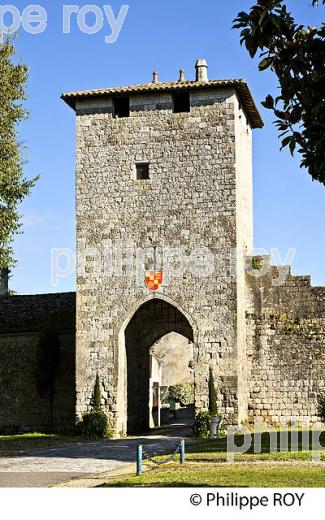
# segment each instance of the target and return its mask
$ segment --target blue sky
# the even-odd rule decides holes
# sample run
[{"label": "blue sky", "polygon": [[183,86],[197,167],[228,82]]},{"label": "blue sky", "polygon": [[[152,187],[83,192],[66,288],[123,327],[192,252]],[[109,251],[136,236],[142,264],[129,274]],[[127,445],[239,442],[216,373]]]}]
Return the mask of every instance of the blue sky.
[{"label": "blue sky", "polygon": [[[279,144],[271,113],[259,105],[267,93],[276,93],[276,82],[270,72],[257,72],[257,62],[250,59],[245,49],[240,47],[238,31],[231,30],[232,20],[238,11],[247,9],[255,2],[244,0],[176,0],[123,0],[130,7],[116,44],[107,44],[104,39],[110,32],[107,20],[102,31],[92,35],[82,34],[72,16],[71,34],[62,34],[62,7],[69,2],[39,0],[48,13],[48,26],[41,35],[30,35],[21,29],[16,42],[19,54],[31,69],[28,85],[28,107],[32,117],[21,126],[20,139],[27,143],[29,163],[26,167],[26,176],[40,174],[40,179],[30,197],[20,206],[24,233],[18,236],[14,245],[19,264],[12,274],[11,287],[20,293],[53,292],[75,290],[75,273],[64,279],[55,287],[51,286],[50,268],[51,248],[75,248],[74,185],[75,157],[75,121],[73,111],[59,99],[62,91],[147,82],[151,80],[153,70],[158,68],[160,81],[177,80],[180,67],[185,67],[187,79],[193,79],[195,59],[203,56],[209,62],[209,79],[246,78],[265,121],[265,129],[254,131],[254,226],[255,248],[278,248],[283,259],[290,247],[296,249],[293,265],[294,274],[311,274],[313,285],[324,285],[324,211],[325,188],[311,181],[309,175],[299,168],[299,157],[292,158],[287,151],[279,152]],[[295,14],[299,22],[311,25],[319,24],[324,16],[324,8],[312,9],[310,0],[288,0],[287,4]],[[99,7],[109,3],[117,15],[123,1],[97,1]],[[28,2],[11,2],[22,11]],[[74,0],[74,4],[82,6],[92,2]]]}]

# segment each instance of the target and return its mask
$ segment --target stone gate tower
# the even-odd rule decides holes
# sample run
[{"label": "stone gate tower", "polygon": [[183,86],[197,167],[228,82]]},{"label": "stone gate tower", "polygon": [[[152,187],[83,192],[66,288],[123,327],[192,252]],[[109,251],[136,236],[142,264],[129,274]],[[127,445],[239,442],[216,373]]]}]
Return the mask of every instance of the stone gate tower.
[{"label": "stone gate tower", "polygon": [[[148,425],[148,350],[153,343],[171,331],[176,331],[193,342],[196,410],[207,408],[209,367],[213,368],[219,408],[230,424],[247,418],[248,403],[246,355],[245,296],[245,257],[252,249],[252,129],[261,128],[263,124],[246,83],[241,80],[208,80],[206,60],[197,60],[195,81],[186,81],[182,70],[178,82],[159,82],[156,72],[151,83],[125,87],[67,93],[62,97],[76,112],[77,128],[77,415],[89,408],[97,372],[102,384],[103,405],[116,432],[139,430]],[[157,292],[150,291],[145,285],[145,269],[153,269],[153,248],[157,250],[157,260],[164,273],[163,285]]]}]

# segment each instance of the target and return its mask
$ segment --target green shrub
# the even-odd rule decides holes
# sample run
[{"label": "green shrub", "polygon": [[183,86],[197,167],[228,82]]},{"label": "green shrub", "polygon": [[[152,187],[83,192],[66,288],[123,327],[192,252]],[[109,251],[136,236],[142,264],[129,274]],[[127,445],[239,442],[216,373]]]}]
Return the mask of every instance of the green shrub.
[{"label": "green shrub", "polygon": [[216,398],[216,394],[214,382],[213,372],[211,367],[210,366],[209,373],[209,409],[210,415],[217,416],[218,414]]},{"label": "green shrub", "polygon": [[84,421],[80,420],[74,425],[74,429],[73,434],[76,436],[83,436],[83,422]]},{"label": "green shrub", "polygon": [[194,404],[194,384],[191,382],[187,382],[185,383],[179,384],[169,387],[169,397],[179,403],[183,406],[189,406]]},{"label": "green shrub", "polygon": [[100,411],[101,409],[101,401],[100,382],[98,373],[97,371],[96,378],[94,387],[93,400],[93,410],[96,411]]},{"label": "green shrub", "polygon": [[108,427],[108,420],[107,416],[101,409],[101,403],[100,380],[97,372],[94,387],[92,402],[92,411],[84,414],[81,422],[77,426],[82,436],[89,438],[108,438],[112,437],[112,433]]},{"label": "green shrub", "polygon": [[49,406],[49,422],[47,428],[49,432],[53,430],[54,416],[54,400],[56,381],[59,372],[60,360],[60,341],[58,331],[58,323],[53,319],[51,319],[42,325],[41,332],[37,346],[36,359],[36,390],[39,396],[48,400]]},{"label": "green shrub", "polygon": [[318,396],[317,414],[322,421],[325,422],[325,394],[322,394]]},{"label": "green shrub", "polygon": [[195,417],[193,429],[193,436],[202,439],[208,439],[210,436],[210,412],[206,412],[202,411],[204,412],[199,412]]},{"label": "green shrub", "polygon": [[107,438],[111,437],[111,433],[108,427],[108,419],[105,413],[101,411],[93,411],[85,414],[84,413],[81,427],[82,435],[87,438]]},{"label": "green shrub", "polygon": [[36,389],[41,398],[47,393],[51,394],[49,399],[53,398],[54,389],[56,376],[57,376],[60,359],[60,342],[55,323],[50,320],[43,325],[37,348],[37,359],[36,382]]},{"label": "green shrub", "polygon": [[252,268],[255,270],[261,270],[263,266],[263,259],[260,257],[256,256],[252,258]]}]

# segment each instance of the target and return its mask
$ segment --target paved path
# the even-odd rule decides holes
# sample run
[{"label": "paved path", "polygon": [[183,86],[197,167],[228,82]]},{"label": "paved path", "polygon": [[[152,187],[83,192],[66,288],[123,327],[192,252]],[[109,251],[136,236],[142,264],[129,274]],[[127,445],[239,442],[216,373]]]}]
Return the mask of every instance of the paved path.
[{"label": "paved path", "polygon": [[0,487],[44,487],[87,475],[126,467],[136,460],[136,451],[137,445],[142,444],[148,452],[161,452],[170,451],[176,446],[180,439],[190,435],[190,429],[185,425],[178,424],[136,437],[130,437],[126,439],[100,441],[75,444],[32,451],[25,456],[0,458]]}]

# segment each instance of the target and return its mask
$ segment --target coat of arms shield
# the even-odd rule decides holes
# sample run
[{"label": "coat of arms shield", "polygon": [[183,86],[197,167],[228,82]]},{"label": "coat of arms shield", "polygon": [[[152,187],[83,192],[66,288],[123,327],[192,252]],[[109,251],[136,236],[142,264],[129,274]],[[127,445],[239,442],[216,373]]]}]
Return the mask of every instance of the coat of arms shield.
[{"label": "coat of arms shield", "polygon": [[146,273],[145,282],[148,289],[152,291],[156,291],[160,289],[162,285],[163,278],[163,274],[162,271],[147,271]]}]

